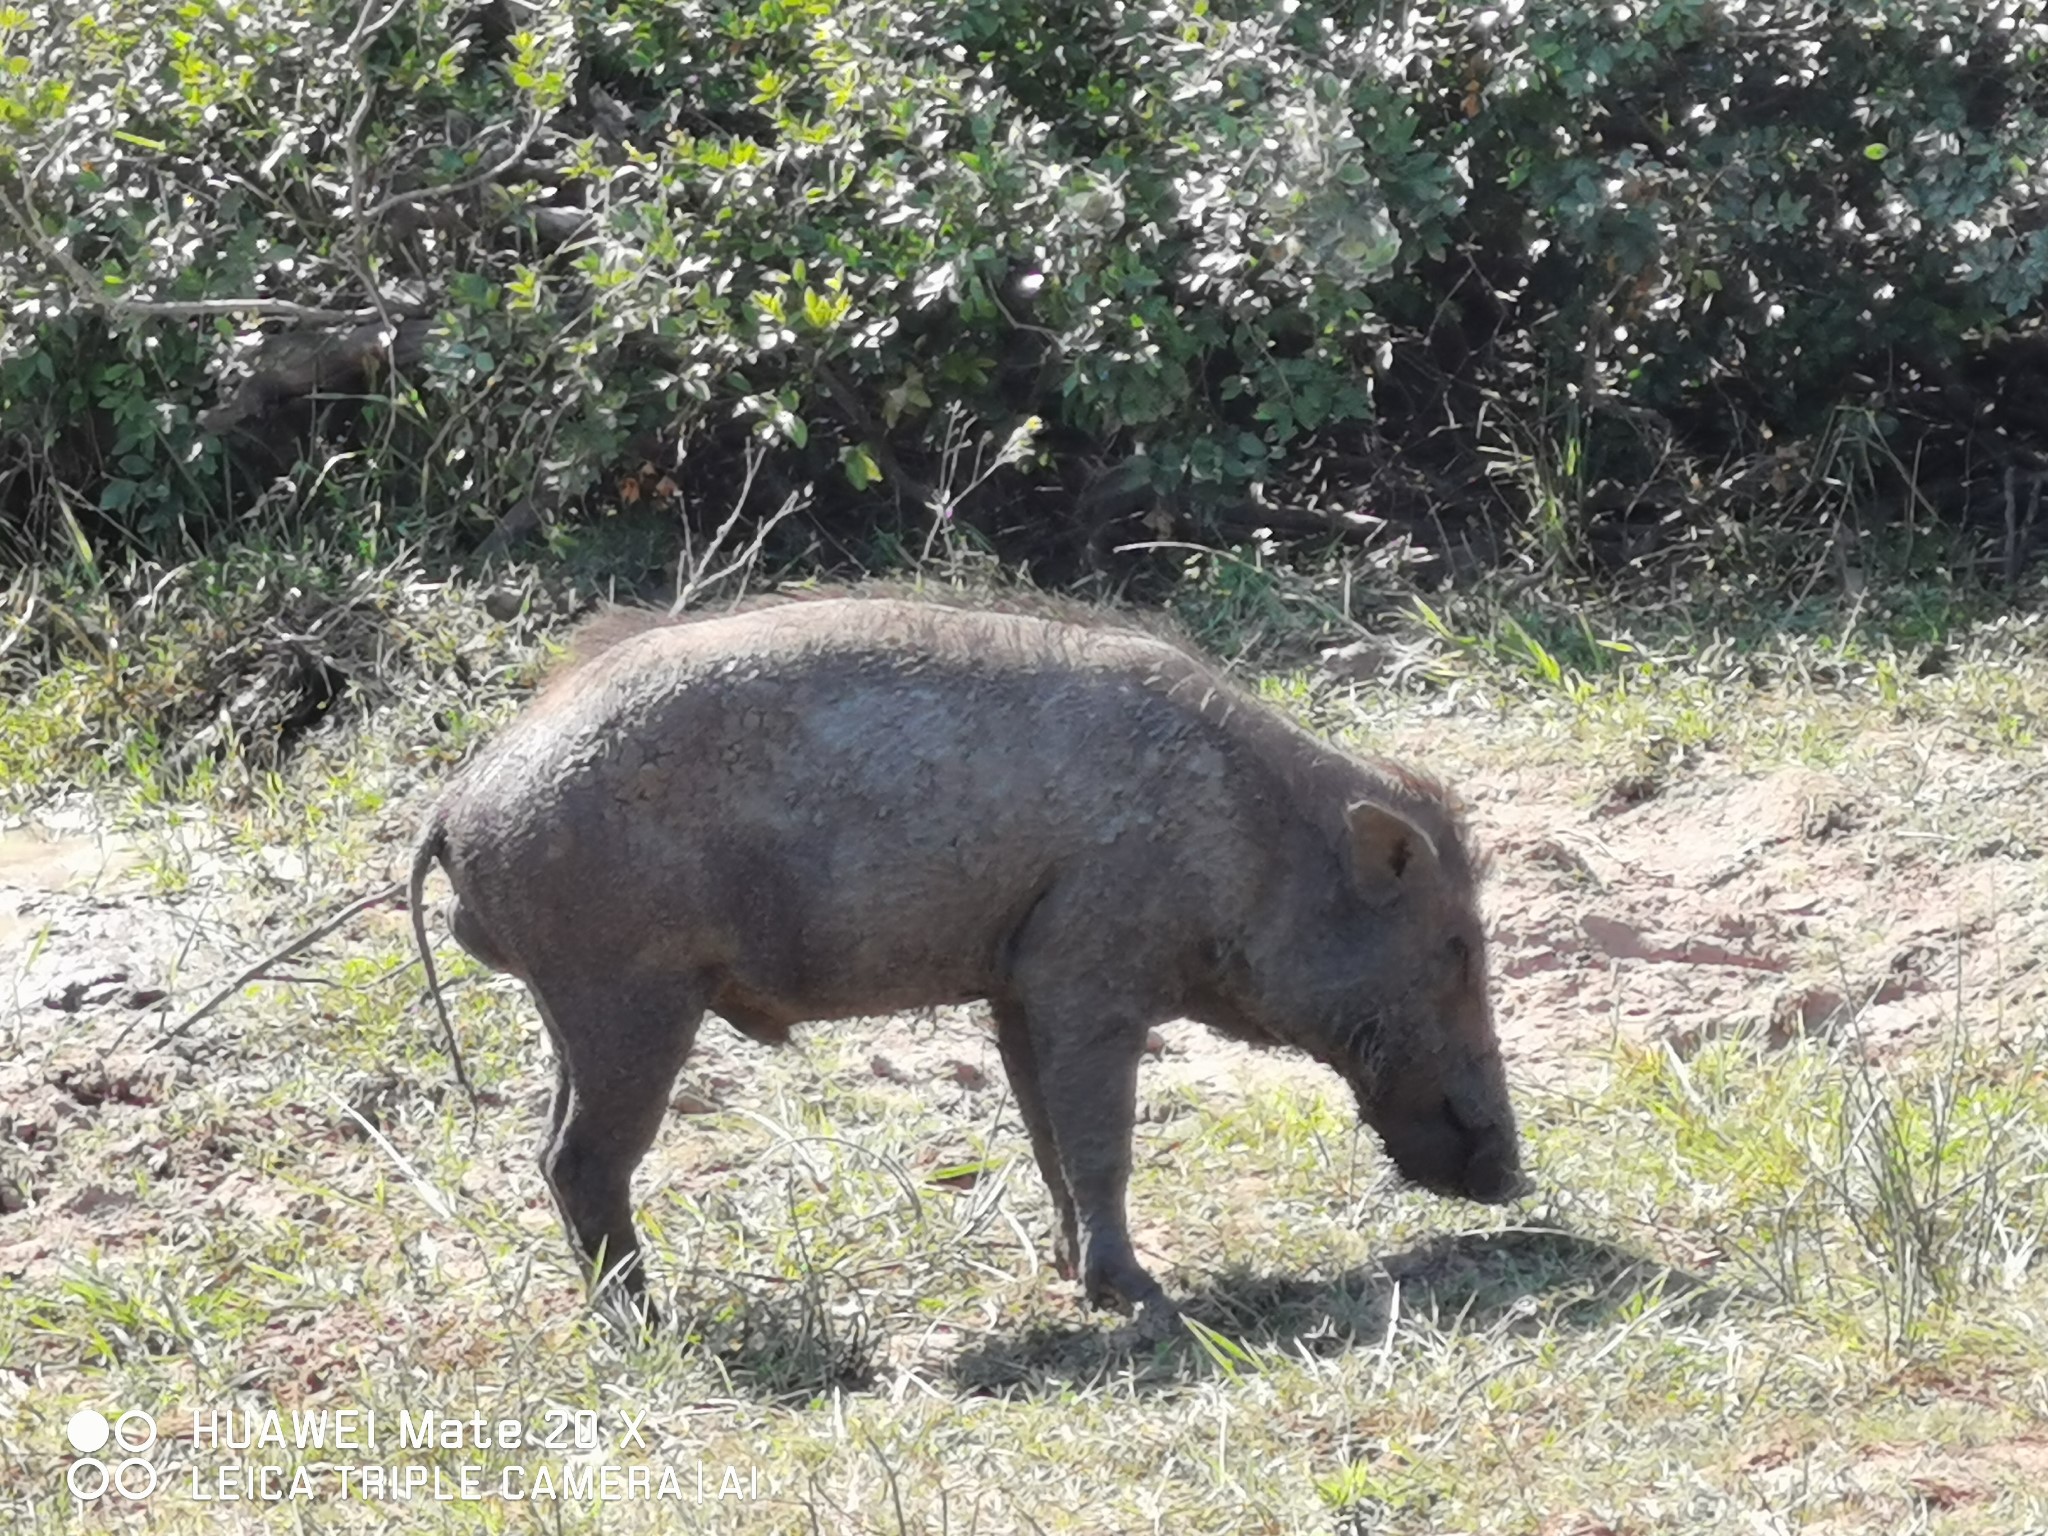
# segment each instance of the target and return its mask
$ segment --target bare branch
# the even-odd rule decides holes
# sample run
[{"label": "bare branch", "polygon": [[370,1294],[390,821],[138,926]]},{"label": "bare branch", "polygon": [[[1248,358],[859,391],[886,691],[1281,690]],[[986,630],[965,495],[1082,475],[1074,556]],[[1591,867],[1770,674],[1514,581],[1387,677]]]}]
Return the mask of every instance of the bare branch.
[{"label": "bare branch", "polygon": [[150,1049],[159,1049],[176,1040],[230,999],[245,986],[339,928],[362,911],[405,895],[405,886],[395,882],[351,903],[327,920],[302,933],[284,946],[265,955],[219,989],[175,1026],[160,1033],[150,1044]]},{"label": "bare branch", "polygon": [[[109,290],[105,281],[44,234],[31,186],[33,178],[25,175],[19,182],[20,203],[0,188],[0,211],[23,233],[36,252],[67,278],[76,298],[111,314],[187,319],[245,316],[286,320],[309,325],[357,325],[374,319],[389,325],[394,317],[419,314],[420,306],[388,303],[374,281],[368,262],[367,236],[378,220],[396,209],[451,198],[504,176],[525,158],[545,120],[538,113],[528,121],[512,149],[492,165],[457,182],[397,192],[364,209],[365,186],[358,139],[375,97],[374,87],[366,87],[342,132],[351,180],[352,239],[358,276],[374,302],[368,307],[342,310],[255,296],[185,300],[149,299]],[[404,9],[405,0],[399,0],[380,14],[373,14],[374,0],[365,0],[346,46],[352,52],[390,25]]]},{"label": "bare branch", "polygon": [[[360,135],[376,97],[376,89],[358,55],[358,72],[364,80],[362,92],[345,126],[343,136],[344,154],[348,174],[351,218],[351,241],[357,278],[364,287],[381,321],[389,323],[388,305],[374,277],[368,239],[370,225],[362,215],[366,176],[361,154]],[[368,22],[369,8],[367,0],[356,27],[361,36]]]},{"label": "bare branch", "polygon": [[797,494],[787,496],[776,512],[760,524],[748,546],[723,567],[708,575],[693,574],[688,584],[679,594],[671,611],[678,613],[684,611],[700,592],[710,589],[733,575],[750,571],[759,558],[769,536],[778,525],[797,510],[799,503]]},{"label": "bare branch", "polygon": [[392,194],[370,207],[363,217],[364,223],[372,223],[397,208],[409,205],[415,206],[456,196],[495,180],[515,168],[525,157],[542,125],[543,118],[537,114],[528,123],[519,140],[508,154],[488,168],[456,182],[420,188]]},{"label": "bare branch", "polygon": [[333,310],[281,300],[254,297],[193,300],[142,299],[107,291],[104,281],[43,235],[37,209],[24,181],[21,187],[23,204],[18,207],[5,191],[0,191],[0,208],[42,256],[67,277],[78,299],[111,313],[149,315],[170,318],[201,318],[218,316],[255,315],[318,324],[356,324],[380,318],[376,309]]},{"label": "bare branch", "polygon": [[366,0],[359,11],[355,26],[344,45],[344,51],[352,53],[395,21],[407,4],[409,0],[394,0],[391,6],[373,20],[371,15],[373,0]]},{"label": "bare branch", "polygon": [[677,558],[677,594],[670,608],[671,614],[680,614],[709,582],[703,575],[720,553],[726,539],[737,526],[750,500],[752,488],[763,458],[763,451],[758,443],[750,443],[747,449],[743,479],[728,516],[716,530],[702,553],[694,552],[687,517],[682,521],[683,546]]},{"label": "bare branch", "polygon": [[356,324],[380,318],[376,309],[334,310],[277,299],[246,297],[193,300],[154,300],[107,292],[105,284],[68,253],[44,238],[31,201],[26,209],[16,206],[5,192],[0,192],[0,210],[24,233],[38,252],[69,279],[77,299],[111,313],[183,318],[247,315],[288,319],[311,324]]}]

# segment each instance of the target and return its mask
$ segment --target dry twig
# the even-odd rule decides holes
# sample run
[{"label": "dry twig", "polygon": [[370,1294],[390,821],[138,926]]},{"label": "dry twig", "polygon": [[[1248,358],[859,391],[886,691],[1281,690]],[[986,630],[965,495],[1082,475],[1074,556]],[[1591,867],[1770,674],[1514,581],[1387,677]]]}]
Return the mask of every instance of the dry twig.
[{"label": "dry twig", "polygon": [[[394,882],[347,905],[338,913],[248,966],[173,1027],[163,1032],[150,1045],[153,1050],[167,1046],[213,1013],[240,990],[336,930],[363,911],[406,894],[404,882]],[[445,1027],[444,1037],[456,1078],[473,1106],[480,1101],[467,1072],[452,1027]],[[117,1049],[127,1031],[113,1043]]]}]

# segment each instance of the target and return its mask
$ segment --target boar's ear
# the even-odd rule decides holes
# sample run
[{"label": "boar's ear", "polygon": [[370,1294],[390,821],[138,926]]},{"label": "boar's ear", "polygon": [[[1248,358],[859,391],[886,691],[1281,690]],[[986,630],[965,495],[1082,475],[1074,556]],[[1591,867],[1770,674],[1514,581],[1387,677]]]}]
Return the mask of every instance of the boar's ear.
[{"label": "boar's ear", "polygon": [[1407,872],[1421,864],[1434,864],[1438,854],[1434,842],[1426,832],[1398,812],[1371,800],[1351,804],[1346,813],[1353,875],[1365,894],[1389,894]]}]

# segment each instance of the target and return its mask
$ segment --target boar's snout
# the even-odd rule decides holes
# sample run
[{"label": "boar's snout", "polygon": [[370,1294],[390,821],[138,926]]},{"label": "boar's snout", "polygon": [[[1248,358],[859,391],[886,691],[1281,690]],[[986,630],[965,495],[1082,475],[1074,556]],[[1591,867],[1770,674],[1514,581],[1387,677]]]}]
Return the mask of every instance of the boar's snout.
[{"label": "boar's snout", "polygon": [[1511,1119],[1504,1123],[1464,1114],[1453,1099],[1445,1097],[1432,1108],[1387,1121],[1379,1127],[1381,1138],[1398,1171],[1409,1181],[1438,1194],[1486,1203],[1504,1203],[1530,1193],[1534,1184],[1520,1167],[1518,1136]]}]

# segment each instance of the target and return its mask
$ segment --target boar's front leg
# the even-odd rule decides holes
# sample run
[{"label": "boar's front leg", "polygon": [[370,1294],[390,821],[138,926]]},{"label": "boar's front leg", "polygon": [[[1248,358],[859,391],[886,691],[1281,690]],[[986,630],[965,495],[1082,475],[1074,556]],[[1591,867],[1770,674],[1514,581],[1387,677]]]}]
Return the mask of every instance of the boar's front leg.
[{"label": "boar's front leg", "polygon": [[1159,1338],[1170,1332],[1176,1312],[1159,1283],[1137,1262],[1128,1231],[1126,1209],[1138,1069],[1147,1030],[1143,1021],[1105,1021],[1081,1002],[1028,993],[1024,1008],[1042,1103],[1077,1220],[1084,1294],[1091,1305],[1134,1307],[1142,1330]]},{"label": "boar's front leg", "polygon": [[570,1238],[583,1260],[599,1307],[653,1329],[659,1315],[646,1298],[644,1268],[632,1219],[631,1184],[634,1171],[654,1140],[667,1111],[672,1084],[693,1043],[702,1012],[668,987],[657,987],[637,978],[608,978],[602,986],[582,979],[537,978],[533,991],[556,1054],[557,1078],[549,1132],[539,1162]]},{"label": "boar's front leg", "polygon": [[1054,1255],[1055,1269],[1063,1279],[1075,1279],[1079,1273],[1079,1245],[1076,1213],[1040,1088],[1039,1072],[1024,1009],[1012,999],[991,999],[997,1043],[1011,1090],[1030,1138],[1035,1158],[1053,1202],[1055,1222]]}]

